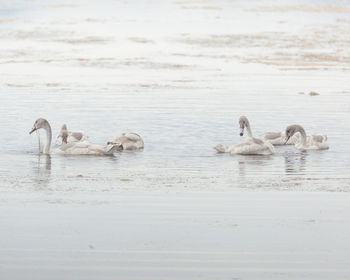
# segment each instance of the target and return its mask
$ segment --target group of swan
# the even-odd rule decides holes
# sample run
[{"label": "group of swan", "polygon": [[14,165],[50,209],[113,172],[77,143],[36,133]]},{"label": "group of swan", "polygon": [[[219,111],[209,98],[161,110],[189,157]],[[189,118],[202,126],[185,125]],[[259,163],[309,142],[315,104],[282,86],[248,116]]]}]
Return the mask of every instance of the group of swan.
[{"label": "group of swan", "polygon": [[[127,150],[132,150],[141,149],[144,147],[144,143],[142,139],[138,134],[134,133],[129,133],[123,134],[115,139],[114,141],[108,142],[106,146],[95,144],[90,143],[87,136],[80,132],[74,132],[68,131],[67,126],[63,125],[59,134],[56,140],[56,145],[60,145],[59,146],[54,153],[60,154],[71,155],[113,155],[114,151]],[[52,132],[51,127],[49,123],[46,119],[40,118],[36,120],[32,129],[29,133],[31,134],[35,131],[43,128],[46,132],[46,144],[44,150],[44,154],[49,154],[52,140]],[[39,145],[40,148],[40,142]]]},{"label": "group of swan", "polygon": [[258,138],[253,137],[249,121],[246,116],[241,116],[239,120],[240,132],[241,137],[244,133],[244,129],[246,129],[248,137],[244,142],[232,146],[226,147],[220,144],[213,148],[220,153],[224,153],[248,155],[270,155],[275,153],[274,145],[294,145],[297,149],[302,151],[311,150],[321,150],[329,148],[326,135],[311,135],[307,136],[303,127],[299,125],[291,125],[286,128],[285,132],[268,132],[259,136]]},{"label": "group of swan", "polygon": [[[245,128],[248,136],[244,142],[231,146],[226,147],[220,144],[214,147],[219,153],[224,153],[248,155],[270,155],[275,153],[274,145],[295,145],[296,148],[302,151],[311,150],[319,150],[328,149],[327,135],[311,135],[307,136],[303,127],[299,125],[291,125],[286,128],[285,132],[268,132],[259,136],[258,138],[253,137],[249,121],[246,116],[241,116],[239,120],[240,132],[240,136],[243,136]],[[74,132],[68,131],[67,127],[64,123],[56,140],[58,147],[55,152],[58,154],[75,155],[112,155],[115,151],[126,150],[136,150],[144,148],[144,143],[141,137],[135,133],[124,133],[112,141],[107,142],[106,146],[90,143],[87,136],[80,132]],[[46,144],[44,150],[44,154],[49,154],[52,140],[52,131],[49,122],[45,119],[39,117],[35,122],[30,134],[40,129],[46,130]]]}]

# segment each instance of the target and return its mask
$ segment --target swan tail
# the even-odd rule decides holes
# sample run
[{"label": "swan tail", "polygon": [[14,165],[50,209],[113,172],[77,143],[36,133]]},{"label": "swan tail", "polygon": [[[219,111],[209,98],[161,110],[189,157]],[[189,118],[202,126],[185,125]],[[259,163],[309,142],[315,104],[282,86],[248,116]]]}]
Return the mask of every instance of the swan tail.
[{"label": "swan tail", "polygon": [[219,153],[223,153],[227,152],[227,148],[225,147],[221,144],[218,145],[214,147],[213,148]]}]

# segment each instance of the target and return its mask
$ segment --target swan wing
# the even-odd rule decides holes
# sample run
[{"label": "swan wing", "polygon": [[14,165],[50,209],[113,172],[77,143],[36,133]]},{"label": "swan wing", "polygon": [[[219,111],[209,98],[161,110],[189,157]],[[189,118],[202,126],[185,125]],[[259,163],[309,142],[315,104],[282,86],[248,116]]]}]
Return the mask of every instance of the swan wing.
[{"label": "swan wing", "polygon": [[78,141],[79,141],[83,140],[84,134],[81,132],[71,132],[71,136],[73,137]]},{"label": "swan wing", "polygon": [[111,155],[120,148],[120,144],[110,144],[106,146],[104,146],[96,144],[91,144],[90,142],[86,141],[80,141],[78,142],[74,142],[66,144],[57,149],[57,153],[61,154],[74,155]]},{"label": "swan wing", "polygon": [[258,137],[268,141],[271,140],[275,140],[280,138],[283,137],[282,133],[280,132],[268,132],[263,134]]},{"label": "swan wing", "polygon": [[65,144],[60,147],[59,148],[57,152],[65,154],[79,154],[83,155],[84,154],[88,154],[90,143],[86,141],[82,141],[80,142],[72,142]]},{"label": "swan wing", "polygon": [[327,136],[325,135],[312,135],[306,139],[313,142],[322,143],[323,143],[327,141]]},{"label": "swan wing", "polygon": [[214,147],[213,148],[219,153],[230,153],[232,149],[235,146],[227,147],[223,146],[222,144],[219,144]]},{"label": "swan wing", "polygon": [[250,155],[269,155],[274,153],[274,150],[273,145],[260,139],[254,138],[250,138],[245,141],[232,147],[232,149],[231,153],[237,154]]},{"label": "swan wing", "polygon": [[325,135],[309,135],[306,137],[306,141],[305,145],[302,143],[300,135],[299,138],[300,138],[295,145],[296,148],[302,151],[311,150],[322,150],[330,148],[327,142],[327,136]]},{"label": "swan wing", "polygon": [[121,146],[121,144],[117,143],[119,144],[108,144],[107,146],[103,146],[96,144],[92,144],[88,147],[89,151],[89,154],[98,155],[113,155],[115,151],[116,151],[120,150]]},{"label": "swan wing", "polygon": [[[68,132],[67,143],[82,141],[84,141],[88,140],[88,136],[85,135],[81,132]],[[62,134],[59,134],[56,139],[56,140],[55,144],[59,146],[63,144],[63,139]]]},{"label": "swan wing", "polygon": [[125,136],[126,138],[127,136],[128,140],[136,142],[142,140],[142,138],[140,137],[141,136],[135,133],[126,133]]},{"label": "swan wing", "polygon": [[122,145],[124,150],[133,150],[140,149],[144,148],[144,143],[142,139],[139,134],[133,133],[124,133],[118,137],[114,140],[114,143],[121,143]]}]

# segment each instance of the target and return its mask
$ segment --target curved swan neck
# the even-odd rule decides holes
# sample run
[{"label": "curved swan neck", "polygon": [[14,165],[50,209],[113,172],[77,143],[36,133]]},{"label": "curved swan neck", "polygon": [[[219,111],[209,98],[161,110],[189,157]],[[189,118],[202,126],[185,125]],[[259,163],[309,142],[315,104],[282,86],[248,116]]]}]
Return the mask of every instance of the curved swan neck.
[{"label": "curved swan neck", "polygon": [[246,128],[247,134],[249,137],[253,137],[252,134],[252,133],[249,121],[247,121]]},{"label": "curved swan neck", "polygon": [[52,132],[50,124],[47,122],[44,129],[45,129],[46,133],[46,144],[44,153],[47,154],[51,153],[50,152],[50,148],[52,140]]},{"label": "curved swan neck", "polygon": [[301,142],[303,146],[306,146],[307,140],[306,132],[305,131],[303,127],[301,126],[297,126],[296,131],[300,133],[301,135]]}]

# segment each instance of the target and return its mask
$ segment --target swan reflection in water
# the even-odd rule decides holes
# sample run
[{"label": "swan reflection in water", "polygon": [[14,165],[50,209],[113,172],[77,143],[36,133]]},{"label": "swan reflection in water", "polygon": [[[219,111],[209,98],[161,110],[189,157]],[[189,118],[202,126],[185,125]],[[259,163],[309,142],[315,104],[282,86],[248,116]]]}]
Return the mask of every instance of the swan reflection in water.
[{"label": "swan reflection in water", "polygon": [[[251,156],[247,156],[241,157],[243,158],[238,161],[238,173],[240,180],[242,180],[246,179],[246,175],[257,175],[255,172],[259,171],[260,172],[262,171],[261,168],[266,165],[271,163],[271,160],[273,160],[273,156],[267,155],[249,155]],[[259,167],[259,169],[256,168]]]},{"label": "swan reflection in water", "polygon": [[[282,167],[280,160],[275,157],[277,156],[246,156],[238,161],[238,175],[239,179],[243,182],[251,176],[255,176],[258,177],[267,173],[274,172],[272,173],[280,172],[284,172],[279,168]],[[284,171],[285,175],[290,175],[303,174],[306,172],[307,158],[308,154],[305,152],[297,153],[293,152],[286,152],[282,154],[284,161]]]},{"label": "swan reflection in water", "polygon": [[47,154],[39,154],[37,157],[37,161],[34,165],[34,175],[35,173],[34,181],[37,185],[41,187],[45,187],[49,184],[51,175],[51,156]]},{"label": "swan reflection in water", "polygon": [[303,152],[299,153],[285,153],[283,154],[285,165],[285,175],[290,175],[301,174],[305,173],[306,169],[307,157],[308,154],[306,152]]}]

